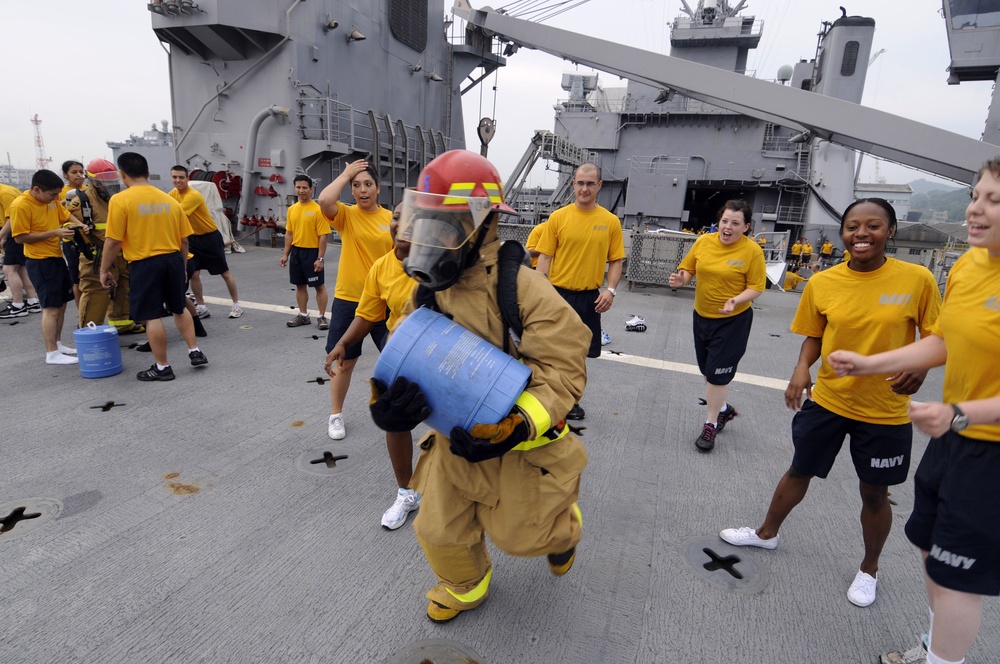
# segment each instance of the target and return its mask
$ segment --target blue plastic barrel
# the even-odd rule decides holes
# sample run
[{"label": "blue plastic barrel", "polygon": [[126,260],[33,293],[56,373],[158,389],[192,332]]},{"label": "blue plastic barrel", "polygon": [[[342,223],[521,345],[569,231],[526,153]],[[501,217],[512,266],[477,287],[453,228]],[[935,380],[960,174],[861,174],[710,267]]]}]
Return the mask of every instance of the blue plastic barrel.
[{"label": "blue plastic barrel", "polygon": [[84,378],[99,378],[111,376],[121,373],[123,369],[121,352],[118,340],[118,333],[116,328],[110,325],[98,327],[91,321],[87,327],[75,330],[74,337],[81,374]]},{"label": "blue plastic barrel", "polygon": [[476,424],[495,424],[508,415],[526,386],[532,371],[512,357],[445,316],[427,308],[421,308],[406,318],[395,330],[380,355],[374,369],[374,377],[389,385],[400,375],[417,384],[426,397],[432,413],[425,422],[434,429],[448,434],[455,425],[467,430]]}]

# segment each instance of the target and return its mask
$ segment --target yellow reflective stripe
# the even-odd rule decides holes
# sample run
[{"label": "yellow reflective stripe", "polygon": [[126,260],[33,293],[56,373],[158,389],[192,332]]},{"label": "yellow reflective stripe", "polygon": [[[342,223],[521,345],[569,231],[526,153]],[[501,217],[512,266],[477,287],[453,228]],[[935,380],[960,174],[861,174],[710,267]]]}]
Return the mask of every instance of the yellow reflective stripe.
[{"label": "yellow reflective stripe", "polygon": [[471,603],[482,599],[486,594],[492,575],[492,567],[481,582],[469,592],[462,594],[457,593],[446,587],[445,590],[456,599],[464,603]]},{"label": "yellow reflective stripe", "polygon": [[104,223],[96,223],[93,227],[97,230],[106,230],[108,224]]},{"label": "yellow reflective stripe", "polygon": [[499,185],[496,183],[489,183],[487,182],[482,185],[486,191],[489,199],[493,203],[498,203],[502,202]]},{"label": "yellow reflective stripe", "polygon": [[447,204],[460,204],[467,203],[466,199],[471,196],[475,187],[475,182],[457,182],[452,184],[442,203]]},{"label": "yellow reflective stripe", "polygon": [[527,391],[523,391],[515,402],[515,406],[521,409],[528,417],[539,435],[552,427],[552,422],[548,413],[536,397]]},{"label": "yellow reflective stripe", "polygon": [[134,325],[134,321],[129,319],[117,320],[112,320],[110,317],[108,320],[109,325],[116,327],[123,327],[125,326]]},{"label": "yellow reflective stripe", "polygon": [[577,503],[574,502],[571,507],[571,508],[576,516],[579,523],[582,529],[583,524],[582,513]]},{"label": "yellow reflective stripe", "polygon": [[544,434],[533,440],[529,441],[525,441],[512,448],[513,450],[524,451],[535,449],[556,441],[560,439],[569,433],[570,429],[568,425],[564,425],[562,429],[558,431],[557,435],[554,437],[549,437]]}]

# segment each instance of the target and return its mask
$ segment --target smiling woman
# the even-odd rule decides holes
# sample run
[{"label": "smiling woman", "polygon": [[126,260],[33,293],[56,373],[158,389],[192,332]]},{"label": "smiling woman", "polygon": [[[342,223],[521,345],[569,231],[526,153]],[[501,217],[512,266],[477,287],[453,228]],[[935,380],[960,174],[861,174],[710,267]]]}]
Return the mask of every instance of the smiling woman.
[{"label": "smiling woman", "polygon": [[706,421],[694,445],[704,453],[714,449],[716,436],[737,414],[736,409],[726,402],[729,384],[735,376],[738,364],[745,352],[753,318],[751,302],[760,296],[766,286],[765,261],[761,247],[745,235],[752,224],[752,211],[748,203],[742,200],[729,200],[718,213],[718,231],[700,236],[681,262],[676,273],[669,276],[669,284],[673,289],[688,284],[697,276],[693,318],[695,350],[699,368],[706,381]]}]

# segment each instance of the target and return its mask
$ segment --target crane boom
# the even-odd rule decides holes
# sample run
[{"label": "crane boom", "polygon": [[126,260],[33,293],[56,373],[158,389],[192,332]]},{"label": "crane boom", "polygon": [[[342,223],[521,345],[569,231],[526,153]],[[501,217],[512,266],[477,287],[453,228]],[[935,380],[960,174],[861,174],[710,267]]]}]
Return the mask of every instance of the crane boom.
[{"label": "crane boom", "polygon": [[730,110],[808,132],[810,136],[968,184],[984,162],[1000,154],[1000,147],[899,116],[846,101],[750,77],[709,66],[511,17],[489,9],[474,10],[467,0],[455,0],[453,12],[487,34],[622,77],[673,91]]}]

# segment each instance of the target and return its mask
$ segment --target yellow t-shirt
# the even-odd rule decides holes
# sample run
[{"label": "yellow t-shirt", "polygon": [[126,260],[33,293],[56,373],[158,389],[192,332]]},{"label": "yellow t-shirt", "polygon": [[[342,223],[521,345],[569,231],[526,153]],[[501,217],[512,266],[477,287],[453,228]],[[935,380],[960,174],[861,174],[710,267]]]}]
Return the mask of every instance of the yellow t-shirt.
[{"label": "yellow t-shirt", "polygon": [[910,422],[907,413],[908,396],[893,393],[884,375],[838,377],[825,359],[835,349],[851,349],[865,356],[898,348],[913,342],[918,329],[922,337],[930,334],[940,312],[940,294],[933,276],[925,267],[888,258],[883,266],[871,272],[855,272],[843,263],[818,273],[809,279],[790,327],[791,331],[804,336],[822,338],[821,363],[812,392],[813,400],[828,410],[848,418],[874,424],[903,424]]},{"label": "yellow t-shirt", "polygon": [[[985,248],[972,247],[955,262],[948,276],[942,313],[931,332],[944,339],[947,355],[942,398],[947,404],[989,398],[1000,395],[1000,287],[1000,258],[991,257]],[[1000,424],[981,425],[970,425],[961,435],[978,440],[1000,442]]]},{"label": "yellow t-shirt", "polygon": [[[542,222],[534,227],[530,232],[525,243],[525,248],[529,251],[536,248],[544,230],[544,226],[546,222]],[[531,257],[531,264],[533,268],[537,266],[538,257],[536,256]]]},{"label": "yellow t-shirt", "polygon": [[390,314],[386,325],[391,332],[399,321],[404,307],[409,300],[416,282],[404,272],[402,262],[396,257],[394,248],[375,261],[367,275],[355,315],[374,323],[386,319],[386,308]]},{"label": "yellow t-shirt", "polygon": [[168,195],[178,201],[189,220],[192,230],[192,235],[203,235],[217,231],[218,227],[212,218],[204,198],[201,193],[191,186],[182,194],[175,188],[170,191]]},{"label": "yellow t-shirt", "polygon": [[812,255],[813,250],[813,246],[807,242],[802,245],[801,251],[803,256],[807,257]]},{"label": "yellow t-shirt", "polygon": [[763,248],[767,245],[767,240],[765,236],[760,236],[760,237],[756,239],[757,243]]},{"label": "yellow t-shirt", "polygon": [[288,208],[287,213],[286,231],[292,234],[292,246],[303,248],[318,248],[319,235],[327,235],[331,233],[330,223],[323,213],[318,203],[313,199],[306,203],[297,202]]},{"label": "yellow t-shirt", "polygon": [[183,238],[192,234],[190,222],[178,202],[160,190],[150,185],[140,185],[131,187],[112,196],[109,201],[106,238],[121,241],[124,258],[130,262],[180,251]]},{"label": "yellow t-shirt", "polygon": [[[39,203],[30,193],[22,193],[14,200],[7,212],[11,223],[11,236],[15,237],[29,233],[43,232],[56,229],[70,219],[70,213],[58,200],[48,204]],[[63,258],[59,237],[51,237],[40,241],[23,244],[25,257],[33,259]]]},{"label": "yellow t-shirt", "polygon": [[[766,272],[763,251],[759,245],[746,236],[741,237],[732,245],[723,245],[717,231],[698,238],[677,268],[696,274],[694,310],[704,318],[721,318],[727,316],[719,311],[729,299],[738,295],[748,288],[763,292],[766,287]],[[730,316],[738,315],[751,307],[750,301],[736,307]]]},{"label": "yellow t-shirt", "polygon": [[606,263],[624,258],[625,254],[620,220],[614,214],[599,206],[592,210],[582,210],[574,203],[554,211],[545,224],[536,248],[541,253],[553,257],[548,275],[551,283],[560,288],[577,291],[598,289],[603,283]]},{"label": "yellow t-shirt", "polygon": [[10,216],[8,211],[11,205],[17,197],[22,193],[16,188],[6,184],[0,183],[0,226],[2,226],[4,221]]},{"label": "yellow t-shirt", "polygon": [[801,283],[808,280],[793,272],[787,272],[783,286],[784,291],[790,291],[795,289]]},{"label": "yellow t-shirt", "polygon": [[375,261],[391,250],[393,245],[389,229],[392,217],[391,211],[380,207],[374,212],[365,212],[356,205],[348,205],[337,202],[337,213],[330,224],[340,234],[342,244],[338,267],[334,297],[346,301],[356,302],[360,300],[368,273]]},{"label": "yellow t-shirt", "polygon": [[801,256],[803,249],[803,245],[797,242],[791,246],[791,254],[794,256]]},{"label": "yellow t-shirt", "polygon": [[821,247],[820,251],[821,255],[828,257],[832,255],[833,248],[833,244],[830,242],[825,242]]}]

